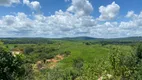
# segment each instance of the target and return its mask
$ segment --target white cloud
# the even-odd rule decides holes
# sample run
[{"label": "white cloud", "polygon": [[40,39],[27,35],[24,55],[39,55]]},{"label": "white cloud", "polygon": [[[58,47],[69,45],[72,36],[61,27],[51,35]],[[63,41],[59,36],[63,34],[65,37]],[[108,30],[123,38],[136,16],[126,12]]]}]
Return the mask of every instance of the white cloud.
[{"label": "white cloud", "polygon": [[127,17],[133,19],[127,22],[121,22],[121,23],[120,27],[127,28],[133,28],[134,30],[134,28],[138,29],[142,27],[142,22],[141,24],[142,20],[142,12],[141,10],[140,14],[135,14],[134,11],[129,11],[126,16]]},{"label": "white cloud", "polygon": [[65,0],[65,2],[69,2],[71,0]]},{"label": "white cloud", "polygon": [[68,12],[64,12],[61,10],[55,12],[55,15],[47,16],[41,15],[43,14],[33,15],[34,18],[32,19],[28,18],[28,17],[26,14],[22,13],[17,13],[17,15],[7,15],[2,17],[2,19],[0,19],[0,31],[2,31],[2,35],[1,33],[0,36],[15,36],[13,37],[21,36],[32,37],[30,36],[45,37],[65,37],[84,36],[90,36],[95,37],[110,38],[123,37],[134,36],[138,36],[142,35],[142,20],[141,13],[136,15],[139,17],[126,22],[103,22],[105,23],[98,22],[91,16],[86,16],[78,17]]},{"label": "white cloud", "polygon": [[23,4],[25,4],[30,7],[30,8],[34,10],[38,13],[40,13],[40,9],[41,7],[39,2],[37,1],[31,1],[31,2],[28,0],[23,0]]},{"label": "white cloud", "polygon": [[126,16],[128,18],[136,18],[137,16],[138,15],[134,14],[134,11],[129,11]]},{"label": "white cloud", "polygon": [[[36,19],[38,23],[41,23],[36,25],[41,26],[39,30],[40,34],[46,34],[47,36],[47,33],[49,37],[49,35],[52,36],[61,37],[65,36],[64,37],[77,35],[81,35],[85,34],[86,31],[84,31],[86,29],[90,27],[92,27],[92,25],[95,25],[95,21],[92,17],[88,16],[84,16],[79,18],[76,16],[68,12],[64,12],[61,10],[58,11],[57,12],[56,10],[55,15],[49,16],[47,17],[39,15],[36,15]],[[87,33],[89,33],[88,31]],[[84,27],[84,30],[83,29]]]},{"label": "white cloud", "polygon": [[[26,14],[22,13],[17,13],[17,15],[9,15],[3,16],[3,17],[0,21],[1,22],[0,29],[5,29],[5,32],[13,34],[13,36],[25,36],[23,35],[32,36],[36,36],[53,37],[63,37],[72,36],[77,35],[75,36],[81,35],[85,35],[90,33],[89,31],[89,27],[96,25],[96,21],[90,16],[84,16],[79,18],[76,16],[68,12],[64,12],[61,10],[55,12],[55,15],[49,16],[45,16],[41,14],[35,15],[33,15],[34,19],[30,19]],[[0,36],[2,36],[1,34]]]},{"label": "white cloud", "polygon": [[26,14],[22,13],[17,13],[17,15],[13,16],[15,15],[9,15],[3,16],[1,20],[1,24],[0,28],[4,30],[2,31],[4,31],[8,34],[13,35],[11,34],[19,36],[22,35],[22,36],[26,34],[28,35],[32,30],[33,28],[34,27],[32,22],[34,22],[32,20],[28,18]]},{"label": "white cloud", "polygon": [[114,19],[117,15],[119,13],[120,7],[119,5],[114,2],[111,3],[113,4],[108,5],[105,7],[106,6],[101,6],[99,7],[99,11],[101,14],[98,19],[99,20],[103,21],[110,20]]},{"label": "white cloud", "polygon": [[7,6],[8,7],[12,5],[12,4],[16,4],[20,3],[20,0],[0,0],[0,6]]},{"label": "white cloud", "polygon": [[86,16],[90,15],[90,14],[93,10],[92,4],[88,1],[90,0],[72,0],[72,5],[66,10],[73,13],[77,15],[78,16]]}]

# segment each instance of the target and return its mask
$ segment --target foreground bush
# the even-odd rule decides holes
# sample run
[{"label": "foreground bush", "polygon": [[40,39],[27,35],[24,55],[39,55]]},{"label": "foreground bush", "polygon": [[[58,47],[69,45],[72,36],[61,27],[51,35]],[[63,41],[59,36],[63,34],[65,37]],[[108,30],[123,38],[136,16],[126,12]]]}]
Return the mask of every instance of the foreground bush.
[{"label": "foreground bush", "polygon": [[24,74],[24,67],[22,66],[23,62],[20,56],[14,57],[11,53],[6,51],[2,48],[0,48],[0,80],[11,80],[20,79]]}]

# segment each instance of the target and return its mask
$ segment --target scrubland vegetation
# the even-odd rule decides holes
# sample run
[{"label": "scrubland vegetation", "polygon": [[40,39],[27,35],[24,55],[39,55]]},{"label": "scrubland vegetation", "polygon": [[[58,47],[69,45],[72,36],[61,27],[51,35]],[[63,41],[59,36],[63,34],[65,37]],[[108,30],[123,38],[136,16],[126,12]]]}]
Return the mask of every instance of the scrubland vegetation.
[{"label": "scrubland vegetation", "polygon": [[[63,40],[41,39],[1,39],[0,44],[0,79],[5,80],[141,80],[142,78],[142,45],[140,41],[139,42],[133,41],[104,41],[82,40]],[[12,55],[12,51],[13,49],[17,50],[21,50],[21,53],[15,56]]]}]

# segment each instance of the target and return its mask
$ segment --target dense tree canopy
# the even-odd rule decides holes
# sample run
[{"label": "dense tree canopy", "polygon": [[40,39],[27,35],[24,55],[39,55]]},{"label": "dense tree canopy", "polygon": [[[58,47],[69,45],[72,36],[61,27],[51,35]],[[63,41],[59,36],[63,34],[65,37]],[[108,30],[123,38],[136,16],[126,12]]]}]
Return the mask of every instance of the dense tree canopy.
[{"label": "dense tree canopy", "polygon": [[14,80],[21,77],[24,73],[24,69],[22,65],[23,64],[22,59],[20,55],[15,57],[9,52],[5,51],[1,46],[0,49],[0,79],[5,80]]}]

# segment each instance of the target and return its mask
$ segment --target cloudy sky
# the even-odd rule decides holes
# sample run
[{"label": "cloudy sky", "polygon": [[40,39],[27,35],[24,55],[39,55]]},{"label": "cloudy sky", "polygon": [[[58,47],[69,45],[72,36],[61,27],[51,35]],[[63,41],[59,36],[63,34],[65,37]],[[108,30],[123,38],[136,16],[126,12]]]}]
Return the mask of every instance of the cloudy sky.
[{"label": "cloudy sky", "polygon": [[99,38],[112,38],[125,37],[138,36],[142,36],[142,0],[0,0],[0,37],[48,37],[53,38],[66,37],[87,36]]}]

